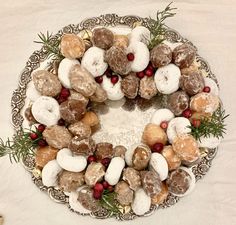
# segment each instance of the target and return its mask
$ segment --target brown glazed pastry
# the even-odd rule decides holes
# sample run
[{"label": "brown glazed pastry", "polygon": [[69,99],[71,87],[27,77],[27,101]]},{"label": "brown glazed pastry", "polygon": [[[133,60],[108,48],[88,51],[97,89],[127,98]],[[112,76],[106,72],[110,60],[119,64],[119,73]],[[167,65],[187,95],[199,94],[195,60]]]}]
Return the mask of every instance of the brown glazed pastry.
[{"label": "brown glazed pastry", "polygon": [[90,187],[86,186],[85,186],[79,190],[78,195],[78,200],[83,207],[93,212],[97,211],[101,208],[98,200],[96,200],[93,196],[92,189]]},{"label": "brown glazed pastry", "polygon": [[40,147],[36,149],[35,160],[37,168],[38,167],[42,168],[50,161],[56,159],[57,153],[58,151],[59,150],[50,146],[46,146],[44,147]]},{"label": "brown glazed pastry", "polygon": [[211,114],[215,111],[216,111],[220,104],[220,100],[219,97],[213,94],[209,93],[202,92],[192,97],[190,103],[190,108],[194,111],[201,113],[207,113]]},{"label": "brown glazed pastry", "polygon": [[75,100],[71,99],[73,100],[68,100],[60,104],[60,110],[61,118],[65,120],[66,122],[70,123],[74,123],[79,120],[83,118],[83,117],[86,112],[86,105],[82,102],[78,100]]},{"label": "brown glazed pastry", "polygon": [[91,127],[98,125],[99,123],[100,122],[98,117],[97,114],[91,111],[88,112],[87,111],[81,121],[82,122],[85,124],[86,124]]},{"label": "brown glazed pastry", "polygon": [[97,28],[93,30],[92,39],[93,44],[98,47],[106,50],[110,48],[113,45],[114,37],[113,33],[108,29],[106,28]]},{"label": "brown glazed pastry", "polygon": [[59,174],[58,180],[58,184],[61,189],[66,192],[76,191],[76,190],[84,184],[84,172],[72,172],[64,170]]},{"label": "brown glazed pastry", "polygon": [[114,38],[113,46],[117,46],[123,48],[127,48],[129,44],[129,40],[127,35],[116,35],[115,33]]},{"label": "brown glazed pastry", "polygon": [[166,181],[166,183],[170,192],[174,194],[181,195],[185,194],[186,192],[189,188],[191,183],[192,178],[191,177],[186,171],[180,168],[179,169],[172,171]]},{"label": "brown glazed pastry", "polygon": [[108,99],[106,91],[98,84],[97,83],[95,92],[91,97],[90,95],[90,100],[94,102],[102,103],[103,102]]},{"label": "brown glazed pastry", "polygon": [[127,182],[128,183],[130,188],[135,191],[141,186],[141,178],[139,173],[140,172],[131,167],[128,167],[123,170],[123,180]]},{"label": "brown glazed pastry", "polygon": [[161,144],[165,145],[167,141],[167,136],[164,130],[159,126],[155,124],[150,123],[148,124],[147,124],[143,132],[142,139],[142,141],[150,147],[157,143],[163,143]]},{"label": "brown glazed pastry", "polygon": [[84,96],[80,93],[74,90],[70,89],[70,95],[68,99],[69,100],[78,100],[82,102],[82,104],[83,102],[86,107],[87,105],[89,101],[89,100],[88,98]]},{"label": "brown glazed pastry", "polygon": [[149,147],[145,145],[139,145],[134,151],[132,158],[132,164],[134,169],[139,170],[144,170],[148,165],[149,161],[151,157],[151,151]]},{"label": "brown glazed pastry", "polygon": [[150,100],[148,99],[150,99],[155,96],[158,92],[155,82],[153,77],[148,77],[146,76],[140,80],[139,94],[142,98]]},{"label": "brown glazed pastry", "polygon": [[102,160],[104,158],[112,158],[114,154],[113,145],[109,143],[105,142],[100,142],[102,143],[98,143],[96,146],[96,150],[95,154],[98,160]]},{"label": "brown glazed pastry", "polygon": [[147,194],[148,195],[152,198],[153,197],[161,192],[161,187],[162,183],[159,176],[156,172],[152,171],[141,171],[140,174],[141,176],[142,186],[144,190]]},{"label": "brown glazed pastry", "polygon": [[119,145],[115,147],[114,150],[114,157],[120,157],[124,159],[125,157],[125,153],[127,150],[124,146],[120,145]]},{"label": "brown glazed pastry", "polygon": [[116,195],[116,200],[122,205],[130,205],[133,201],[134,195],[133,191],[132,191],[127,183],[123,181],[121,181],[116,184],[114,192],[118,195]]},{"label": "brown glazed pastry", "polygon": [[74,137],[73,137],[69,145],[69,149],[74,153],[78,155],[83,155],[87,156],[93,154],[93,153],[95,150],[95,145],[96,147],[94,140],[90,138],[87,138],[82,140],[76,136]]},{"label": "brown glazed pastry", "polygon": [[168,190],[167,185],[163,183],[161,183],[161,191],[157,194],[152,196],[151,199],[152,204],[156,205],[157,203],[158,205],[163,203],[167,197],[169,193]]},{"label": "brown glazed pastry", "polygon": [[88,97],[92,96],[95,92],[97,87],[97,83],[95,81],[93,77],[86,69],[81,67],[81,66],[77,64],[73,66],[72,67],[70,70],[69,77],[72,88],[76,91],[82,94],[83,96]]},{"label": "brown glazed pastry", "polygon": [[139,79],[134,72],[131,72],[131,73],[122,79],[121,84],[121,89],[125,96],[130,99],[134,99],[137,96],[139,87]]},{"label": "brown glazed pastry", "polygon": [[72,124],[68,127],[68,129],[75,137],[76,135],[78,139],[82,140],[90,137],[91,135],[91,130],[90,126],[80,121],[76,122]]},{"label": "brown glazed pastry", "polygon": [[180,68],[182,69],[183,68],[189,67],[193,62],[195,58],[196,54],[196,50],[190,45],[185,43],[176,47],[173,51],[173,60],[176,65]]},{"label": "brown glazed pastry", "polygon": [[85,174],[85,180],[86,184],[90,186],[94,186],[97,182],[101,181],[103,177],[105,174],[105,169],[103,165],[99,162],[92,162],[87,168]]},{"label": "brown glazed pastry", "polygon": [[39,92],[43,95],[45,96],[49,96],[54,97],[60,93],[62,87],[60,82],[57,76],[51,73],[46,70],[39,70],[33,73],[33,82],[36,89]]},{"label": "brown glazed pastry", "polygon": [[172,145],[174,151],[180,158],[180,159],[190,163],[196,161],[200,156],[200,151],[198,147],[198,143],[197,142],[193,136],[189,134],[184,134],[177,136],[174,140]]},{"label": "brown glazed pastry", "polygon": [[72,136],[66,127],[55,125],[49,127],[48,128],[47,126],[43,132],[43,136],[46,140],[47,142],[50,146],[58,149],[67,148],[70,142],[71,142]]},{"label": "brown glazed pastry", "polygon": [[181,160],[178,155],[174,152],[172,146],[170,145],[164,147],[161,153],[165,158],[168,164],[168,167],[169,171],[177,169],[181,164]]},{"label": "brown glazed pastry", "polygon": [[116,73],[120,74],[121,75],[125,75],[129,73],[131,69],[130,63],[127,58],[126,49],[117,46],[113,46],[108,50],[106,51],[105,56],[105,60],[109,65],[112,70]]},{"label": "brown glazed pastry", "polygon": [[184,110],[188,108],[189,104],[189,96],[183,91],[178,91],[168,96],[168,106],[171,111],[177,116],[181,115]]},{"label": "brown glazed pastry", "polygon": [[63,56],[70,59],[74,59],[82,57],[85,51],[85,44],[83,40],[83,39],[78,36],[74,34],[65,34],[64,36],[63,34],[60,44],[60,49]]},{"label": "brown glazed pastry", "polygon": [[181,89],[185,91],[187,94],[191,96],[196,94],[202,91],[205,85],[204,79],[201,73],[197,72],[193,72],[191,73],[185,73],[181,75],[180,80],[180,85]]},{"label": "brown glazed pastry", "polygon": [[150,51],[150,60],[154,68],[156,68],[167,65],[171,62],[172,58],[172,51],[170,47],[168,45],[164,44],[160,44],[156,46]]}]

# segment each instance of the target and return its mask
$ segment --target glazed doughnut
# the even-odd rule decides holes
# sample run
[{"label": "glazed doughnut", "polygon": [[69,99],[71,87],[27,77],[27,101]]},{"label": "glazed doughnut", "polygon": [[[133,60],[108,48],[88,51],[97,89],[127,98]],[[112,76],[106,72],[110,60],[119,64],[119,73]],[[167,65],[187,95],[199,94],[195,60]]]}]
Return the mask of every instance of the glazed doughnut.
[{"label": "glazed doughnut", "polygon": [[51,160],[53,161],[49,161],[44,167],[42,171],[42,181],[43,185],[48,186],[46,187],[52,186],[56,186],[57,184],[57,178],[58,174],[62,171],[62,169],[59,165],[56,160]]},{"label": "glazed doughnut", "polygon": [[111,185],[116,185],[118,182],[124,167],[125,167],[125,162],[123,158],[119,157],[113,157],[107,169],[105,176],[105,180]]},{"label": "glazed doughnut", "polygon": [[150,121],[150,123],[156,124],[156,125],[160,126],[161,122],[165,121],[169,121],[174,118],[174,114],[168,109],[164,108],[160,109],[159,109],[155,111]]},{"label": "glazed doughnut", "polygon": [[83,156],[73,156],[71,150],[67,148],[64,148],[60,150],[57,155],[57,161],[60,166],[64,169],[68,171],[75,172],[79,172],[83,171],[86,167],[87,165],[87,161],[85,157]]},{"label": "glazed doughnut", "polygon": [[131,70],[134,72],[138,72],[142,71],[148,66],[150,57],[149,51],[147,47],[144,43],[140,42],[136,41],[138,42],[131,42],[127,49],[127,53],[133,53],[134,55],[134,59],[131,63]]},{"label": "glazed doughnut", "polygon": [[70,84],[69,74],[70,70],[72,67],[73,66],[77,64],[80,64],[78,60],[74,59],[72,59],[64,58],[60,63],[58,69],[58,77],[60,81],[65,88],[71,88],[71,82]]},{"label": "glazed doughnut", "polygon": [[168,139],[171,144],[177,136],[181,134],[186,134],[191,132],[191,129],[188,127],[191,126],[190,122],[187,118],[181,117],[178,117],[171,119],[168,125],[167,132]]},{"label": "glazed doughnut", "polygon": [[142,26],[138,26],[134,28],[129,35],[129,39],[130,43],[133,42],[142,42],[146,45],[148,45],[148,44],[150,40],[150,33],[149,29],[145,28],[147,27]]},{"label": "glazed doughnut", "polygon": [[85,53],[83,57],[81,62],[81,66],[86,69],[95,77],[102,75],[106,70],[108,66],[109,65],[105,62],[104,61],[104,55],[105,51],[104,50],[97,47],[90,47]]},{"label": "glazed doughnut", "polygon": [[215,95],[218,96],[219,94],[219,89],[215,81],[212,79],[208,77],[204,77],[205,86],[211,87],[210,88],[210,93]]},{"label": "glazed doughnut", "polygon": [[32,108],[32,112],[33,116],[37,121],[38,122],[47,126],[51,126],[57,124],[57,123],[60,118],[60,114],[59,105],[57,101],[54,98],[45,96],[41,96],[33,103]]},{"label": "glazed doughnut", "polygon": [[108,76],[103,76],[103,81],[101,85],[102,87],[106,92],[109,100],[119,100],[123,98],[124,96],[124,94],[121,89],[121,78],[119,75],[119,79],[117,83],[115,84],[112,83],[110,78],[106,77]]},{"label": "glazed doughnut", "polygon": [[157,70],[155,74],[154,78],[158,91],[163,94],[170,94],[178,90],[179,86],[179,82],[181,75],[180,69],[175,65],[173,64],[169,64],[166,66],[164,66],[158,69]]}]

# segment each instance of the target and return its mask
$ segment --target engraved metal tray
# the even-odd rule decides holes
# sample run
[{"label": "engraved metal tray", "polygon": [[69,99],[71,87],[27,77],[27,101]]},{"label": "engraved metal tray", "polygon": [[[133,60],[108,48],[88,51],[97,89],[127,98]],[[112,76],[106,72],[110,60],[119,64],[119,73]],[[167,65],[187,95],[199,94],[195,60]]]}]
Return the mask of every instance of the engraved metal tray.
[{"label": "engraved metal tray", "polygon": [[[121,144],[129,147],[130,143],[134,143],[140,140],[143,127],[147,124],[153,111],[157,108],[163,107],[163,99],[166,96],[158,96],[151,101],[144,101],[140,99],[136,99],[135,105],[133,101],[127,101],[123,104],[122,102],[114,105],[110,102],[102,107],[94,107],[99,113],[102,125],[100,131],[95,134],[94,137],[95,141],[108,141],[114,144],[114,145]],[[26,65],[20,76],[18,87],[14,92],[11,100],[12,112],[12,122],[16,133],[22,125],[24,118],[22,115],[22,110],[25,104],[27,84],[31,81],[31,73],[41,65],[46,59],[47,52],[45,48],[41,48],[40,50],[34,51],[26,63]],[[149,18],[143,18],[131,15],[125,16],[119,16],[115,14],[108,14],[87,19],[75,25],[73,24],[66,26],[60,30],[52,38],[59,39],[64,33],[73,33],[77,34],[84,29],[88,29],[90,30],[97,26],[132,28],[135,23],[139,23],[149,28]],[[23,162],[24,167],[31,173],[33,183],[42,191],[48,194],[51,199],[58,203],[66,204],[70,209],[68,202],[68,196],[61,190],[51,187],[47,187],[42,184],[41,177],[36,175],[34,172],[35,166],[34,157],[27,157]],[[195,165],[191,168],[195,176],[197,181],[202,178],[208,171],[211,166],[212,161],[217,153],[217,149],[207,149],[204,156],[199,163]],[[139,217],[130,211],[125,214],[114,215],[104,209],[99,211],[87,214],[83,214],[76,212],[80,215],[103,219],[113,217],[118,220],[130,220]],[[196,48],[190,41],[183,37],[176,31],[170,28],[167,28],[165,39],[171,42],[179,42],[183,43],[187,42]],[[169,207],[175,204],[179,201],[179,198],[169,194],[166,200],[159,206],[152,206],[149,212],[148,212],[143,216],[149,216],[157,209]],[[203,58],[197,55],[196,62],[201,70],[205,75],[217,81],[208,64]]]}]

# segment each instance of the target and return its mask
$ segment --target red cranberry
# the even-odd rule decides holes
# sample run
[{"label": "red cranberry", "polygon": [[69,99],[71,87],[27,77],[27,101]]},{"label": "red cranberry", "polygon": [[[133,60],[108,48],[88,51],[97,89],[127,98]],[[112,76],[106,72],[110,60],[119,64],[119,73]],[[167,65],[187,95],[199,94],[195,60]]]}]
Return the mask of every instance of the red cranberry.
[{"label": "red cranberry", "polygon": [[31,133],[30,136],[31,140],[36,140],[38,137],[39,136],[35,133]]},{"label": "red cranberry", "polygon": [[97,76],[95,79],[96,82],[100,84],[103,82],[103,76]]},{"label": "red cranberry", "polygon": [[150,62],[149,65],[148,64],[147,69],[155,70],[154,69],[154,68]]},{"label": "red cranberry", "polygon": [[211,90],[212,89],[208,86],[206,86],[203,88],[203,92],[209,93]]},{"label": "red cranberry", "polygon": [[38,145],[41,147],[43,147],[47,146],[47,142],[44,140],[42,139],[38,141]]},{"label": "red cranberry", "polygon": [[41,124],[40,124],[37,129],[38,131],[42,133],[45,129],[45,125]]},{"label": "red cranberry", "polygon": [[144,74],[145,72],[145,75],[149,77],[153,76],[154,72],[153,69],[147,68],[149,69],[145,69]]},{"label": "red cranberry", "polygon": [[107,189],[109,192],[113,192],[114,190],[113,186],[109,185]]},{"label": "red cranberry", "polygon": [[102,184],[104,189],[106,189],[110,186],[108,182],[107,181],[103,181]]},{"label": "red cranberry", "polygon": [[168,122],[167,121],[163,121],[162,123],[161,121],[160,127],[165,130],[165,128],[166,130],[168,126]]},{"label": "red cranberry", "polygon": [[112,74],[111,79],[112,84],[116,84],[117,83],[119,79],[118,75],[113,75]]},{"label": "red cranberry", "polygon": [[93,191],[93,195],[94,199],[101,199],[102,195],[102,193],[98,191],[94,190]]},{"label": "red cranberry", "polygon": [[108,67],[104,74],[109,78],[111,78],[112,74],[112,70]]},{"label": "red cranberry", "polygon": [[96,157],[94,155],[90,155],[87,160],[88,162],[89,163],[96,162]]},{"label": "red cranberry", "polygon": [[135,57],[133,53],[128,53],[127,56],[128,61],[133,61]]},{"label": "red cranberry", "polygon": [[63,119],[59,119],[57,123],[59,126],[64,126],[65,125],[65,121]]},{"label": "red cranberry", "polygon": [[141,72],[137,72],[136,75],[138,78],[142,79],[145,75],[145,74],[142,70]]},{"label": "red cranberry", "polygon": [[69,89],[65,88],[62,88],[60,93],[60,97],[62,97],[66,99],[67,98],[70,96],[70,92]]},{"label": "red cranberry", "polygon": [[152,148],[152,152],[156,152],[160,153],[163,149],[164,145],[161,143],[155,143]]},{"label": "red cranberry", "polygon": [[110,163],[111,159],[107,157],[108,158],[103,158],[101,161],[102,164],[106,167],[108,167]]},{"label": "red cranberry", "polygon": [[182,117],[189,118],[192,116],[192,111],[189,109],[185,109],[187,110],[184,110],[182,114],[184,116]]},{"label": "red cranberry", "polygon": [[94,187],[94,191],[101,192],[102,193],[104,189],[103,185],[100,183],[96,183]]},{"label": "red cranberry", "polygon": [[193,119],[192,121],[192,125],[196,128],[200,127],[201,123],[201,120],[199,119]]}]

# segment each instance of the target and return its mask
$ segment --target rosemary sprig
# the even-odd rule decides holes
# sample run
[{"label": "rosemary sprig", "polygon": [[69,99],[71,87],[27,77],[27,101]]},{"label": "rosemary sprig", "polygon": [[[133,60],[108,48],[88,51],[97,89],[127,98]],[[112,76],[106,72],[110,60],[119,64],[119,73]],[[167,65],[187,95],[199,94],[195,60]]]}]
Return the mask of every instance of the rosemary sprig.
[{"label": "rosemary sprig", "polygon": [[154,19],[150,18],[149,23],[149,28],[151,35],[151,39],[148,46],[150,50],[151,49],[164,41],[164,36],[166,31],[166,27],[164,23],[164,21],[168,18],[173,17],[176,13],[174,12],[172,12],[178,8],[173,8],[171,7],[172,1],[171,3],[167,5],[167,7],[162,11],[158,11],[157,10],[156,19]]},{"label": "rosemary sprig", "polygon": [[32,131],[31,129],[27,129],[23,130],[22,127],[19,132],[14,136],[12,140],[11,140],[8,138],[4,144],[4,142],[0,137],[0,157],[2,157],[6,155],[9,155],[9,157],[12,164],[13,161],[18,162],[22,159],[29,155],[33,155],[35,154],[34,150],[37,145],[38,142],[41,138],[41,133],[37,132],[38,138],[34,140],[33,141],[30,137],[30,133],[31,135]]},{"label": "rosemary sprig", "polygon": [[46,34],[43,34],[41,31],[38,35],[39,41],[34,41],[35,43],[42,44],[46,49],[48,56],[47,54],[47,58],[51,58],[51,56],[53,60],[58,60],[60,61],[65,57],[61,54],[59,46],[60,44],[60,40],[58,39],[53,38],[53,36],[51,33],[50,35],[48,31],[47,32]]},{"label": "rosemary sprig", "polygon": [[230,114],[225,115],[225,110],[222,109],[222,107],[219,107],[213,114],[211,117],[203,117],[199,119],[200,121],[200,125],[199,127],[195,127],[192,125],[190,126],[191,130],[191,134],[198,140],[200,140],[200,137],[210,137],[211,135],[219,139],[219,138],[223,138],[223,137],[226,132],[226,127],[225,120],[229,115]]},{"label": "rosemary sprig", "polygon": [[116,202],[115,198],[116,194],[115,192],[111,192],[107,190],[106,189],[103,193],[102,198],[100,200],[100,204],[103,208],[107,209],[110,213],[114,215],[115,214],[121,213],[120,212],[116,204]]}]

